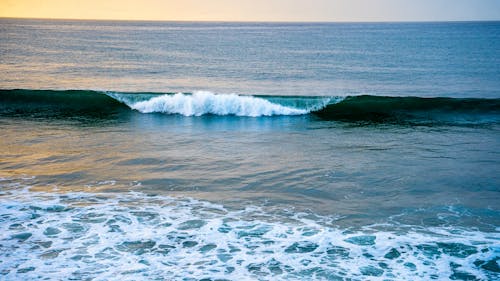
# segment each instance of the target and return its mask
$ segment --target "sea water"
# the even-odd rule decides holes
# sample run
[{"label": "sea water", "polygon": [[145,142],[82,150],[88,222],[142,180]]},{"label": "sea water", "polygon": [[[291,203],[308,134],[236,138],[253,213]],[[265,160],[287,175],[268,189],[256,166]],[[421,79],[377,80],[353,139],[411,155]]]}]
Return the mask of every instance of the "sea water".
[{"label": "sea water", "polygon": [[0,28],[0,280],[8,280],[348,280],[495,280],[500,278],[500,86],[500,24],[496,22],[458,23],[371,23],[349,24],[319,23],[219,23],[14,20],[1,19]]}]

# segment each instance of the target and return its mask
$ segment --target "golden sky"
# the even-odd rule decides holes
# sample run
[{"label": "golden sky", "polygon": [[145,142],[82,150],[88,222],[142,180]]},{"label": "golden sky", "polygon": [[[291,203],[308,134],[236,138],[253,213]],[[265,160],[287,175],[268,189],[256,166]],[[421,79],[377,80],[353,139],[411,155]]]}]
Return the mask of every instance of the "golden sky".
[{"label": "golden sky", "polygon": [[0,17],[54,18],[73,19],[116,19],[139,20],[210,20],[233,21],[409,21],[432,20],[500,20],[500,0],[0,0]]}]

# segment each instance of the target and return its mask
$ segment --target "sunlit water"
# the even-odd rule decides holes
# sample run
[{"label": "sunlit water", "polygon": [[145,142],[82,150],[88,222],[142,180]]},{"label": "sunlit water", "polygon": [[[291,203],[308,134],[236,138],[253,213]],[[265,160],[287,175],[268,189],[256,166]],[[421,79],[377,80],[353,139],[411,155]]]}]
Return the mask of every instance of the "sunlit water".
[{"label": "sunlit water", "polygon": [[[495,280],[500,278],[500,189],[499,23],[411,24],[271,24],[84,22],[0,20],[0,28],[0,146],[0,280],[117,280],[448,280]],[[93,89],[99,91],[6,91],[10,89]],[[422,97],[446,96],[452,99],[387,98],[412,95]]]}]

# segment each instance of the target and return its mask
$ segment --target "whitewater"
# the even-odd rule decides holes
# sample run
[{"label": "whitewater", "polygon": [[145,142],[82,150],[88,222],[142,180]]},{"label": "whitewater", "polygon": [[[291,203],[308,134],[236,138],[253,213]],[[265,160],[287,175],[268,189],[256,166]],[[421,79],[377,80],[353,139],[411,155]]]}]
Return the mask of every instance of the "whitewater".
[{"label": "whitewater", "polygon": [[[122,195],[77,193],[60,194],[33,192],[8,188],[0,193],[1,235],[2,276],[7,280],[50,278],[57,279],[62,275],[74,279],[96,278],[100,280],[114,279],[118,274],[122,280],[151,279],[163,279],[166,275],[173,279],[204,279],[208,276],[215,280],[248,279],[298,280],[306,278],[321,280],[352,279],[361,280],[404,280],[427,279],[467,279],[492,280],[497,276],[500,234],[441,227],[424,228],[416,226],[397,225],[397,229],[387,230],[391,225],[378,225],[366,226],[361,230],[335,228],[335,218],[318,216],[310,213],[285,210],[280,215],[272,214],[264,207],[251,206],[238,210],[229,210],[223,206],[190,198],[153,197],[136,192]],[[33,178],[15,179],[1,178],[0,183],[4,188],[22,182],[33,182]],[[26,196],[37,199],[35,203],[26,200]],[[102,182],[98,185],[114,184]]]},{"label": "whitewater", "polygon": [[[123,101],[131,108],[139,111],[143,113],[149,113],[156,112],[172,114],[180,114],[186,116],[200,116],[205,114],[224,115],[247,116],[251,117],[281,115],[297,115],[306,114],[321,107],[315,106],[311,108],[300,109],[273,103],[262,98],[247,96],[240,96],[235,94],[223,95],[217,95],[213,93],[200,91],[202,92],[195,92],[190,95],[179,93],[172,95],[162,95],[145,101],[133,102],[127,102],[126,98],[121,97],[116,94],[108,94],[111,96]],[[329,97],[321,101],[323,106],[329,103]]]}]

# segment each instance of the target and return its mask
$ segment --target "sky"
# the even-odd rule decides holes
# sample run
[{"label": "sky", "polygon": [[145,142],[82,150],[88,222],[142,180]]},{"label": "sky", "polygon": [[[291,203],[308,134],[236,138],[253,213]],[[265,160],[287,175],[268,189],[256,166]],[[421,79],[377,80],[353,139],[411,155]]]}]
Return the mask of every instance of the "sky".
[{"label": "sky", "polygon": [[327,21],[340,22],[375,21],[457,21],[480,20],[500,20],[500,0],[0,0],[0,17],[49,18],[76,19],[111,19],[134,20],[175,20],[202,21]]}]

